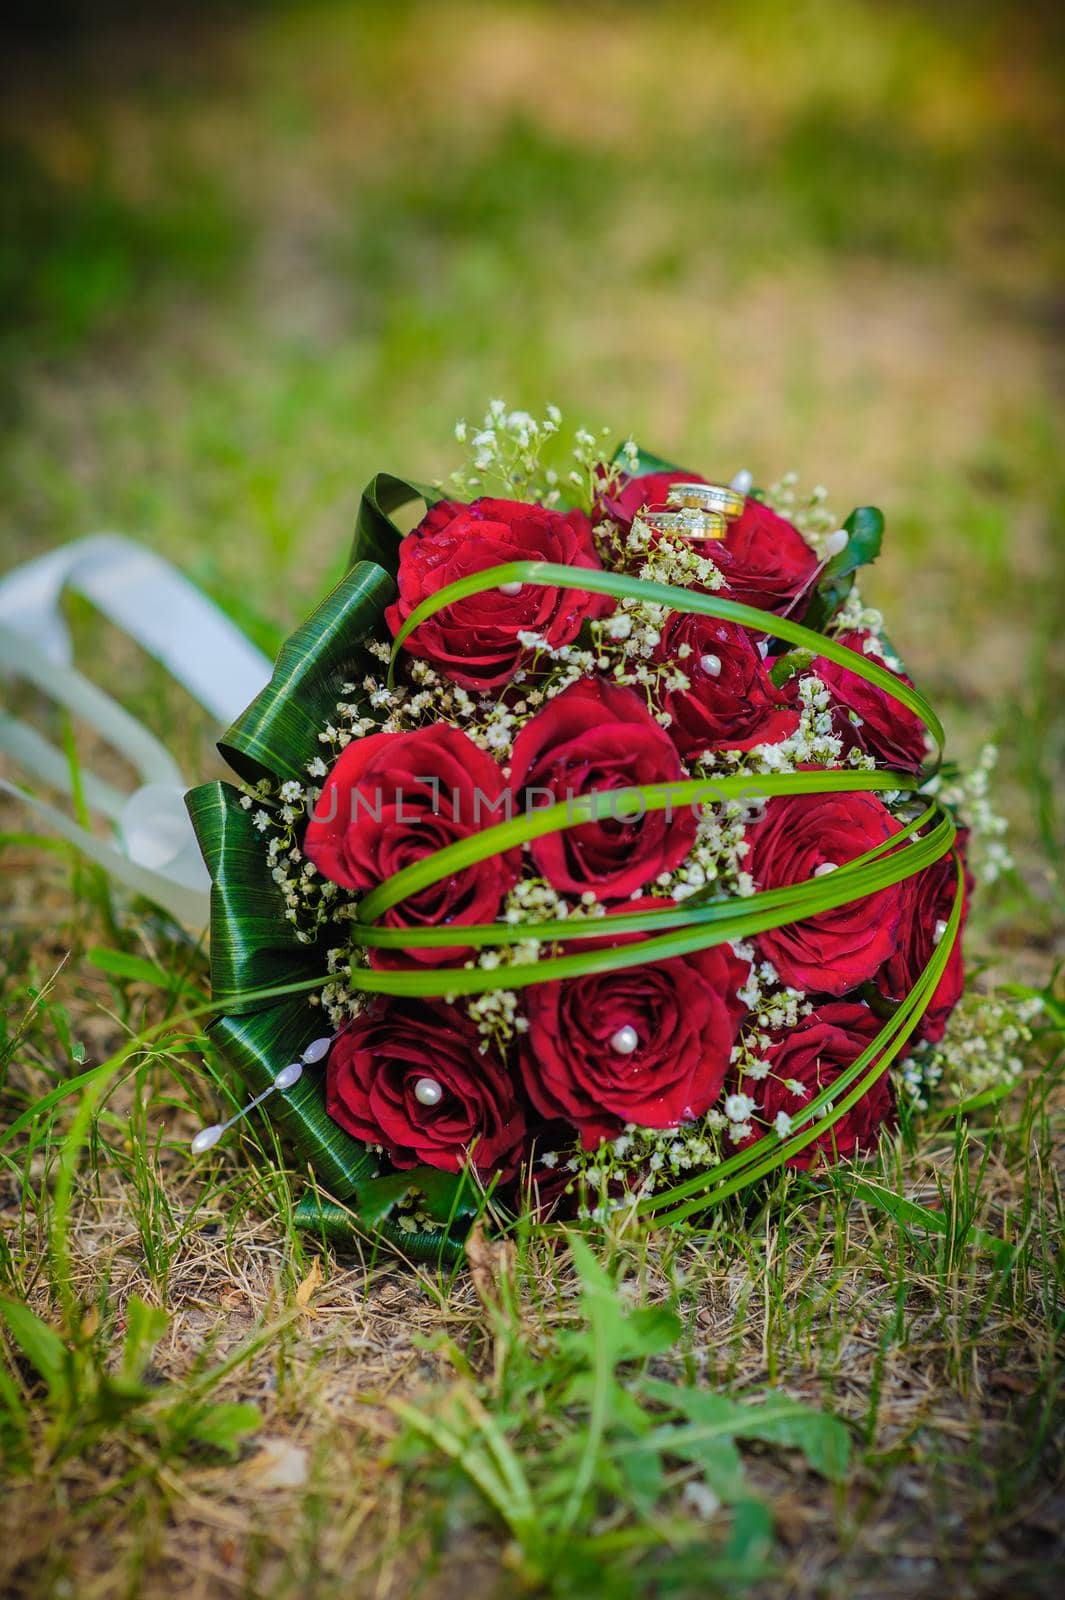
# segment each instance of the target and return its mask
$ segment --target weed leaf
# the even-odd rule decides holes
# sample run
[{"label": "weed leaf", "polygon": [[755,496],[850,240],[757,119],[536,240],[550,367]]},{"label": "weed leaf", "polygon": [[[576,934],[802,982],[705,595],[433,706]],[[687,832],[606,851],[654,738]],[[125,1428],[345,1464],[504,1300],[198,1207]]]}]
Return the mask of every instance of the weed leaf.
[{"label": "weed leaf", "polygon": [[47,1384],[51,1398],[57,1401],[69,1398],[70,1355],[64,1342],[54,1330],[21,1302],[3,1296],[0,1300],[0,1313],[14,1341]]}]

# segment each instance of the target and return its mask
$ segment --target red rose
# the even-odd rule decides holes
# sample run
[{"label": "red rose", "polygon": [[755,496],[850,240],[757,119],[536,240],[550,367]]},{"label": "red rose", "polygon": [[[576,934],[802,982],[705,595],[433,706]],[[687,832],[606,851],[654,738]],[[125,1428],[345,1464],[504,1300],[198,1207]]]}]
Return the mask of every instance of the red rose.
[{"label": "red rose", "polygon": [[652,659],[657,663],[675,663],[689,680],[689,689],[664,689],[658,703],[672,718],[668,731],[683,758],[698,755],[707,750],[728,748],[746,750],[763,743],[778,743],[794,732],[799,724],[799,713],[790,705],[787,696],[773,684],[760,653],[747,632],[727,622],[709,617],[674,614],[667,620]]},{"label": "red rose", "polygon": [[[956,866],[952,855],[947,855],[909,880],[911,893],[907,898],[898,935],[897,948],[875,978],[880,992],[893,1001],[902,1001],[911,990],[932,955],[953,908],[957,885]],[[964,985],[964,963],[961,937],[968,911],[968,901],[973,885],[971,875],[965,867],[961,924],[943,973],[918,1026],[917,1036],[935,1044],[942,1039],[949,1017],[962,993]],[[960,833],[957,843],[964,865],[966,836]]]},{"label": "red rose", "polygon": [[[656,1128],[670,1127],[703,1115],[718,1096],[728,1070],[731,1049],[746,1009],[737,996],[749,973],[749,965],[724,944],[683,957],[529,987],[527,1001],[528,1031],[521,1039],[520,1065],[528,1096],[545,1118],[565,1120],[579,1130],[585,1149],[618,1132],[627,1123]],[[619,936],[613,943],[629,943],[636,935]]]},{"label": "red rose", "polygon": [[[810,879],[821,869],[841,866],[903,830],[875,795],[859,791],[854,793],[798,795],[770,800],[763,819],[746,832],[750,850],[745,863],[760,890],[771,890]],[[909,890],[903,882],[830,910],[757,935],[761,954],[772,963],[784,983],[801,990],[840,996],[868,981],[895,951]]]},{"label": "red rose", "polygon": [[[892,769],[919,772],[927,754],[927,744],[923,722],[917,715],[870,682],[825,657],[816,657],[810,668],[828,687],[841,714],[837,716],[837,724],[849,746],[855,746]],[[866,655],[865,642],[875,636],[867,632],[854,631],[839,636],[838,642],[859,655]],[[904,673],[893,673],[902,683],[913,685]],[[886,665],[878,655],[873,656],[878,665]]]},{"label": "red rose", "polygon": [[499,1170],[508,1178],[517,1169],[525,1127],[524,1111],[510,1075],[465,1013],[438,1000],[381,999],[337,1036],[327,1061],[326,1098],[328,1114],[345,1130],[363,1141],[383,1145],[393,1166],[403,1169],[422,1164],[457,1173],[469,1158],[482,1176]]},{"label": "red rose", "polygon": [[[462,732],[442,723],[411,732],[375,734],[349,744],[329,774],[304,836],[303,850],[325,877],[351,890],[366,892],[403,867],[500,819],[503,812],[492,813],[504,790],[503,774],[497,764]],[[520,850],[514,849],[453,874],[397,904],[383,915],[383,924],[396,927],[431,927],[492,921],[520,869]],[[433,966],[456,960],[469,952],[452,947],[375,953],[375,962],[387,965],[405,957]]]},{"label": "red rose", "polygon": [[[459,579],[502,564],[522,560],[544,561],[598,570],[602,568],[594,548],[590,522],[581,510],[562,514],[534,504],[485,498],[466,504],[439,502],[400,544],[397,602],[385,611],[393,636],[420,602]],[[480,690],[507,684],[528,653],[518,641],[519,632],[535,632],[555,648],[575,640],[585,619],[604,615],[615,607],[613,599],[573,590],[526,584],[512,595],[497,588],[453,603],[421,624],[406,642],[406,648],[463,687]]]},{"label": "red rose", "polygon": [[[749,1146],[771,1128],[781,1111],[794,1120],[814,1096],[831,1084],[862,1054],[883,1026],[865,1005],[839,1001],[825,1003],[791,1029],[771,1035],[771,1044],[762,1053],[770,1065],[769,1075],[763,1079],[743,1077],[740,1088],[755,1102],[759,1129],[743,1142]],[[859,1151],[875,1151],[881,1128],[895,1126],[895,1096],[886,1071],[831,1128],[786,1162],[789,1167],[803,1171],[819,1163],[832,1164]],[[790,1082],[802,1085],[801,1094],[789,1087]]]},{"label": "red rose", "polygon": [[732,560],[727,569],[729,598],[779,614],[789,612],[797,599],[812,583],[819,563],[816,554],[793,525],[761,502],[748,497],[742,516],[729,524],[724,544]]},{"label": "red rose", "polygon": [[578,809],[579,797],[598,790],[619,791],[617,815],[560,830],[532,841],[531,854],[538,869],[557,890],[579,894],[590,889],[602,900],[621,900],[678,865],[688,855],[698,826],[690,807],[681,805],[672,812],[635,813],[639,798],[622,793],[640,784],[680,782],[684,776],[675,746],[633,689],[594,678],[579,680],[549,702],[525,726],[516,738],[510,776],[514,792],[526,791],[526,809],[569,800]]}]

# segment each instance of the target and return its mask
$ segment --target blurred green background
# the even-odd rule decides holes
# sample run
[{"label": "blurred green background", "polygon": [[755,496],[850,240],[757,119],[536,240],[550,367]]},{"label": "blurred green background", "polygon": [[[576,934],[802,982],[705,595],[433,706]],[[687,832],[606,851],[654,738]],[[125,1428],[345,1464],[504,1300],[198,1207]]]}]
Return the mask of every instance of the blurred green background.
[{"label": "blurred green background", "polygon": [[[0,556],[4,564],[100,527],[122,530],[168,553],[268,646],[300,618],[340,569],[361,486],[378,468],[441,477],[455,464],[452,424],[498,394],[529,410],[554,400],[572,421],[607,424],[714,477],[748,466],[765,483],[794,466],[807,486],[825,483],[841,516],[856,502],[879,503],[888,518],[888,549],[866,588],[915,674],[944,711],[957,755],[998,736],[1025,892],[1006,886],[994,938],[1045,955],[1062,844],[1055,779],[1062,767],[1062,327],[1065,33],[1053,7],[834,0],[748,0],[718,4],[394,3],[277,4],[169,9],[165,21],[111,7],[27,12],[4,52],[0,137]],[[158,676],[124,674],[126,699],[156,694]]]}]

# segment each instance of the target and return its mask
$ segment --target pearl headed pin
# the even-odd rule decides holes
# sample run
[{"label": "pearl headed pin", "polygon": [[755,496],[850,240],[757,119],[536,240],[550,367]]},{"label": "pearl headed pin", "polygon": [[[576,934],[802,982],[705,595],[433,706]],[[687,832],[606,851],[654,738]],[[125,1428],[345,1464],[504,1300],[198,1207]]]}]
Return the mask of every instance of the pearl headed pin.
[{"label": "pearl headed pin", "polygon": [[327,1055],[333,1041],[331,1037],[323,1037],[314,1041],[305,1048],[299,1060],[290,1063],[279,1071],[272,1083],[225,1122],[208,1126],[200,1130],[190,1142],[190,1151],[193,1156],[202,1155],[217,1145],[224,1133],[266,1100],[272,1093],[289,1091],[301,1079],[305,1065],[317,1064]]},{"label": "pearl headed pin", "polygon": [[629,1025],[624,1025],[613,1034],[609,1041],[611,1049],[616,1053],[622,1055],[632,1054],[638,1047],[640,1042],[636,1029]]}]

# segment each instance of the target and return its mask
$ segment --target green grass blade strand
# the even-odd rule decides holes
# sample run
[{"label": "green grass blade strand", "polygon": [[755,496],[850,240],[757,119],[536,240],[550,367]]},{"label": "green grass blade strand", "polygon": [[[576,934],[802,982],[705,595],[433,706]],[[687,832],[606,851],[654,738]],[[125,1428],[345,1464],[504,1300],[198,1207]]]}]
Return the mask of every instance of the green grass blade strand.
[{"label": "green grass blade strand", "polygon": [[[370,923],[402,900],[467,867],[556,831],[618,814],[618,791],[606,790],[593,792],[495,825],[455,841],[401,869],[373,889],[358,905],[359,922]],[[785,795],[909,789],[916,785],[918,779],[885,772],[847,770],[761,775],[744,774],[712,779],[691,779],[668,784],[635,785],[622,792],[641,801],[645,812],[662,811],[696,803],[715,804],[730,800],[747,801]]]},{"label": "green grass blade strand", "polygon": [[[941,968],[930,961],[909,994],[874,1040],[837,1080],[818,1093],[795,1119],[798,1123],[807,1123],[835,1100],[873,1060],[884,1044],[890,1044],[912,1016],[916,1022],[935,987]],[[708,1173],[696,1175],[640,1204],[639,1211],[654,1211],[704,1189],[708,1182],[719,1182],[760,1159],[766,1148],[784,1146],[775,1133],[768,1133],[759,1143],[737,1152]],[[950,946],[949,926],[943,942]]]},{"label": "green grass blade strand", "polygon": [[[904,1230],[915,1228],[939,1237],[949,1234],[949,1219],[943,1212],[934,1210],[875,1181],[865,1178],[848,1178],[841,1179],[841,1191],[853,1198],[871,1205],[887,1214]],[[1012,1255],[1014,1246],[980,1228],[972,1228],[970,1237],[978,1249],[990,1254],[1000,1261],[1007,1261]]]},{"label": "green grass blade strand", "polygon": [[412,632],[431,615],[461,599],[515,582],[574,589],[660,605],[681,613],[712,616],[776,637],[834,661],[876,686],[920,717],[942,753],[945,738],[940,721],[924,696],[871,659],[793,621],[735,601],[617,573],[539,562],[512,562],[482,571],[440,589],[412,611],[394,640],[389,678],[392,682],[397,654]]},{"label": "green grass blade strand", "polygon": [[[736,1153],[706,1173],[698,1174],[671,1189],[642,1202],[637,1209],[641,1215],[661,1213],[665,1208],[694,1195],[702,1196],[715,1185],[722,1185],[735,1174],[743,1174],[736,1187],[744,1187],[747,1172],[756,1168],[769,1150],[777,1153],[765,1171],[771,1170],[809,1144],[832,1124],[849,1107],[843,1107],[832,1119],[810,1123],[822,1110],[834,1108],[839,1098],[868,1067],[874,1068],[860,1085],[854,1101],[861,1097],[886,1067],[919,1019],[935,986],[919,980],[910,994],[872,1042],[834,1082],[816,1096],[794,1121],[806,1123],[801,1132],[783,1141],[771,1130],[756,1143]],[[701,1198],[698,1203],[691,1202],[686,1208],[666,1211],[666,1215],[674,1220],[699,1210],[705,1202]],[[881,1062],[873,1063],[879,1052],[885,1052],[898,1038],[898,1046],[891,1056],[881,1053]]]},{"label": "green grass blade strand", "polygon": [[[814,1098],[794,1120],[802,1125],[801,1131],[782,1140],[774,1131],[714,1168],[641,1203],[638,1213],[661,1215],[664,1221],[676,1222],[717,1203],[782,1165],[830,1129],[889,1067],[917,1025],[941,977],[959,933],[963,900],[961,867],[957,862],[957,889],[946,931],[908,996],[870,1044],[836,1080]],[[814,1123],[811,1119],[827,1107],[827,1114]]]},{"label": "green grass blade strand", "polygon": [[[578,913],[563,919],[515,924],[503,922],[442,928],[411,928],[356,924],[359,946],[378,948],[438,948],[517,944],[533,938],[542,942],[567,942],[632,932],[653,932],[659,929],[750,919],[764,912],[794,905],[798,916],[816,915],[816,909],[832,909],[828,902],[811,910],[815,897],[806,885],[816,885],[817,895],[827,893],[823,877],[740,898],[728,897],[700,903],[692,899],[673,906],[664,904],[646,911],[624,912],[605,917]],[[838,868],[833,877],[832,893],[837,893],[842,885],[851,885],[853,899],[886,885],[876,876],[861,875],[861,869],[878,861],[893,846],[891,858],[905,858],[909,864],[907,876],[923,869],[949,851],[957,830],[951,818],[944,812],[935,830],[907,844],[910,834],[900,834]],[[925,816],[939,809],[933,806]]]},{"label": "green grass blade strand", "polygon": [[[106,1078],[138,1051],[169,1034],[176,1034],[184,1027],[207,1018],[218,1011],[218,1001],[213,998],[174,1015],[170,1015],[129,1037],[113,1056],[83,1073],[62,1082],[26,1109],[9,1125],[0,1131],[0,1148],[12,1142],[40,1117],[45,1115],[62,1100],[91,1089],[97,1081]],[[271,1002],[296,994],[306,994],[315,989],[321,989],[328,980],[323,974],[298,983],[284,985],[245,996],[250,1003],[266,1005]]]},{"label": "green grass blade strand", "polygon": [[797,911],[793,902],[782,915],[779,909],[748,914],[742,908],[747,902],[740,901],[733,919],[684,927],[662,936],[627,945],[599,948],[584,953],[490,969],[466,968],[435,970],[372,970],[356,967],[344,980],[349,988],[363,992],[419,997],[446,997],[481,993],[500,987],[519,988],[538,983],[648,964],[740,938],[851,902],[855,898],[900,881],[942,856],[953,834],[953,823],[947,818],[943,837],[929,836],[864,870],[870,877],[844,879],[841,887],[837,882],[844,870],[797,887],[810,894]]}]

